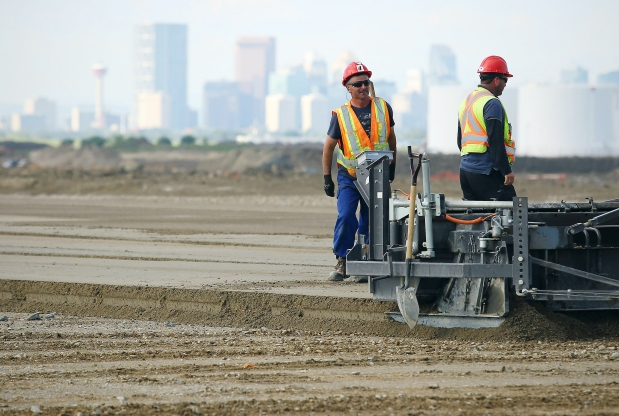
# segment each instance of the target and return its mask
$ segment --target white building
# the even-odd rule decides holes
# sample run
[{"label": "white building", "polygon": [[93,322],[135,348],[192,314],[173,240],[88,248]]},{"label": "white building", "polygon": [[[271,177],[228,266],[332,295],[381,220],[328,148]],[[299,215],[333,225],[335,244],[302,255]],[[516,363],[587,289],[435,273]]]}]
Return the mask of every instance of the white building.
[{"label": "white building", "polygon": [[11,130],[15,132],[37,132],[41,131],[46,130],[46,121],[44,116],[40,115],[24,114],[20,114],[16,113],[11,115]]},{"label": "white building", "polygon": [[420,69],[413,68],[407,70],[406,75],[406,85],[405,92],[415,92],[422,95],[425,95],[427,91],[426,80],[424,74]]},{"label": "white building", "polygon": [[[135,106],[139,104],[139,94],[144,93],[155,93],[160,92],[167,95],[169,110],[167,114],[168,119],[166,124],[173,129],[183,129],[187,127],[187,25],[183,24],[153,23],[137,24],[134,33],[134,42]],[[134,114],[138,119],[140,110],[136,107]]]},{"label": "white building", "polygon": [[[457,145],[458,110],[463,100],[475,89],[475,85],[465,87],[464,86],[430,86],[428,94],[428,115],[427,152],[450,154],[459,153]],[[520,133],[518,123],[519,118],[518,89],[507,86],[500,98],[507,112],[509,121],[512,125],[513,139],[516,140],[517,154],[521,154],[519,141]]]},{"label": "white building", "polygon": [[162,92],[144,92],[138,95],[138,106],[137,123],[139,129],[166,129],[171,127],[170,123],[171,119],[171,104],[169,96]]},{"label": "white building", "polygon": [[275,94],[273,95],[267,95],[265,99],[265,123],[267,131],[272,132],[283,132],[296,129],[296,101],[294,97],[282,94]]},{"label": "white building", "polygon": [[577,156],[619,156],[619,86],[601,86],[573,85],[549,86],[529,85],[519,88],[518,121],[517,128],[518,134],[516,139],[517,155],[544,157]]},{"label": "white building", "polygon": [[431,153],[440,153],[451,154],[458,153],[457,140],[458,109],[461,102],[472,92],[474,87],[448,86],[431,86],[428,91],[428,118],[427,141],[427,151]]},{"label": "white building", "polygon": [[326,131],[330,121],[331,113],[329,110],[328,99],[326,96],[319,94],[308,94],[301,97],[301,110],[302,132],[322,132]]},{"label": "white building", "polygon": [[25,99],[24,106],[24,114],[29,115],[35,115],[44,117],[44,129],[49,130],[55,130],[56,126],[56,102],[43,98]]},{"label": "white building", "polygon": [[[594,87],[585,85],[571,84],[573,85],[529,85],[517,88],[507,87],[500,98],[507,112],[512,128],[512,135],[516,145],[516,156],[555,157],[586,156],[619,156],[619,86],[606,85]],[[457,114],[460,103],[471,92],[472,88],[449,86],[436,86],[429,89],[428,128],[428,139],[427,148],[428,152],[457,153]]]},{"label": "white building", "polygon": [[73,107],[71,113],[71,130],[75,132],[83,131],[91,129],[93,124],[95,120],[95,116],[94,112],[90,111],[84,111],[77,107]]}]

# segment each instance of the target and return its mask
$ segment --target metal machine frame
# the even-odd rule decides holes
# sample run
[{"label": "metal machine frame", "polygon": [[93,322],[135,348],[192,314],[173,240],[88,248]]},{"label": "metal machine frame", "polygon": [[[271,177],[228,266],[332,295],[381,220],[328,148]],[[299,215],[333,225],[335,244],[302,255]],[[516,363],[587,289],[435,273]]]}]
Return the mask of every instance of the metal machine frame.
[{"label": "metal machine frame", "polygon": [[[619,200],[601,202],[529,204],[527,197],[517,197],[510,201],[448,201],[443,194],[431,194],[429,160],[425,153],[421,159],[424,192],[412,196],[416,201],[413,247],[414,258],[410,263],[409,275],[420,279],[416,295],[424,305],[418,323],[429,326],[450,327],[497,327],[509,312],[509,292],[533,301],[541,301],[551,310],[596,310],[619,309]],[[410,200],[398,199],[396,192],[391,192],[388,174],[391,151],[370,151],[359,154],[356,185],[369,208],[369,245],[361,235],[347,255],[347,273],[351,275],[367,275],[370,292],[375,300],[395,302],[397,287],[403,287],[407,264],[404,257]],[[399,313],[389,313],[397,320],[403,320]]]}]

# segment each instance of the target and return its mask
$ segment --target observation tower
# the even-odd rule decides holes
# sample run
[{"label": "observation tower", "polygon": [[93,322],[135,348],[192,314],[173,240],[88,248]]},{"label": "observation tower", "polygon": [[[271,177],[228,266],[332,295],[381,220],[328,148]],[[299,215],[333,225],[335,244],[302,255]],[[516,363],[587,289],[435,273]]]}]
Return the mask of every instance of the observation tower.
[{"label": "observation tower", "polygon": [[104,65],[100,63],[93,64],[92,71],[96,78],[96,93],[95,112],[95,116],[93,126],[98,129],[105,129],[105,118],[103,110],[103,76],[107,73],[107,69]]}]

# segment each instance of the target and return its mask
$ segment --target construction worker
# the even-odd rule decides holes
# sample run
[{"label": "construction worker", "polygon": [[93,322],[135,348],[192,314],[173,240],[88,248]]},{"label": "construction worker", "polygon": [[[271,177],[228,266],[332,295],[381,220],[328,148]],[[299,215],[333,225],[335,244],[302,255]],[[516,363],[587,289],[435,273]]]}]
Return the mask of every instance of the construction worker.
[{"label": "construction worker", "polygon": [[[351,96],[350,101],[333,111],[323,151],[324,190],[327,196],[335,197],[335,185],[332,179],[331,172],[334,151],[337,145],[337,204],[338,214],[334,229],[334,242],[333,251],[338,262],[327,280],[340,281],[347,278],[345,258],[348,250],[354,246],[355,234],[364,235],[368,243],[369,217],[368,207],[355,185],[356,177],[356,156],[367,150],[392,150],[393,158],[390,164],[389,180],[393,180],[395,171],[396,147],[396,138],[394,130],[393,112],[390,105],[382,98],[374,97],[373,86],[370,80],[372,72],[360,62],[351,62],[344,70],[342,84]],[[353,276],[352,280],[360,283],[367,282],[367,276]],[[359,207],[359,220],[356,213]]]},{"label": "construction worker", "polygon": [[465,200],[491,200],[510,201],[517,195],[513,185],[515,178],[511,165],[514,161],[515,153],[515,143],[511,138],[511,127],[504,107],[498,97],[502,94],[509,78],[513,76],[508,70],[506,61],[498,56],[489,56],[482,61],[478,71],[481,83],[460,105],[458,117],[458,131],[457,142],[461,153],[460,174],[461,189]]}]

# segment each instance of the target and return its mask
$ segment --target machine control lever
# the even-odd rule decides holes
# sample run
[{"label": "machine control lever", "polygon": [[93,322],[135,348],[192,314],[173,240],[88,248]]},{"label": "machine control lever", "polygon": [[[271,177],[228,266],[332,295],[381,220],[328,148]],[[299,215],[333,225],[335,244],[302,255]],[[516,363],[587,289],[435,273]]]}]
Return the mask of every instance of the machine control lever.
[{"label": "machine control lever", "polygon": [[584,231],[586,228],[595,226],[604,223],[613,219],[619,216],[619,208],[613,210],[597,216],[591,219],[584,223],[578,223],[573,225],[566,228],[566,233],[569,235],[573,235]]}]

